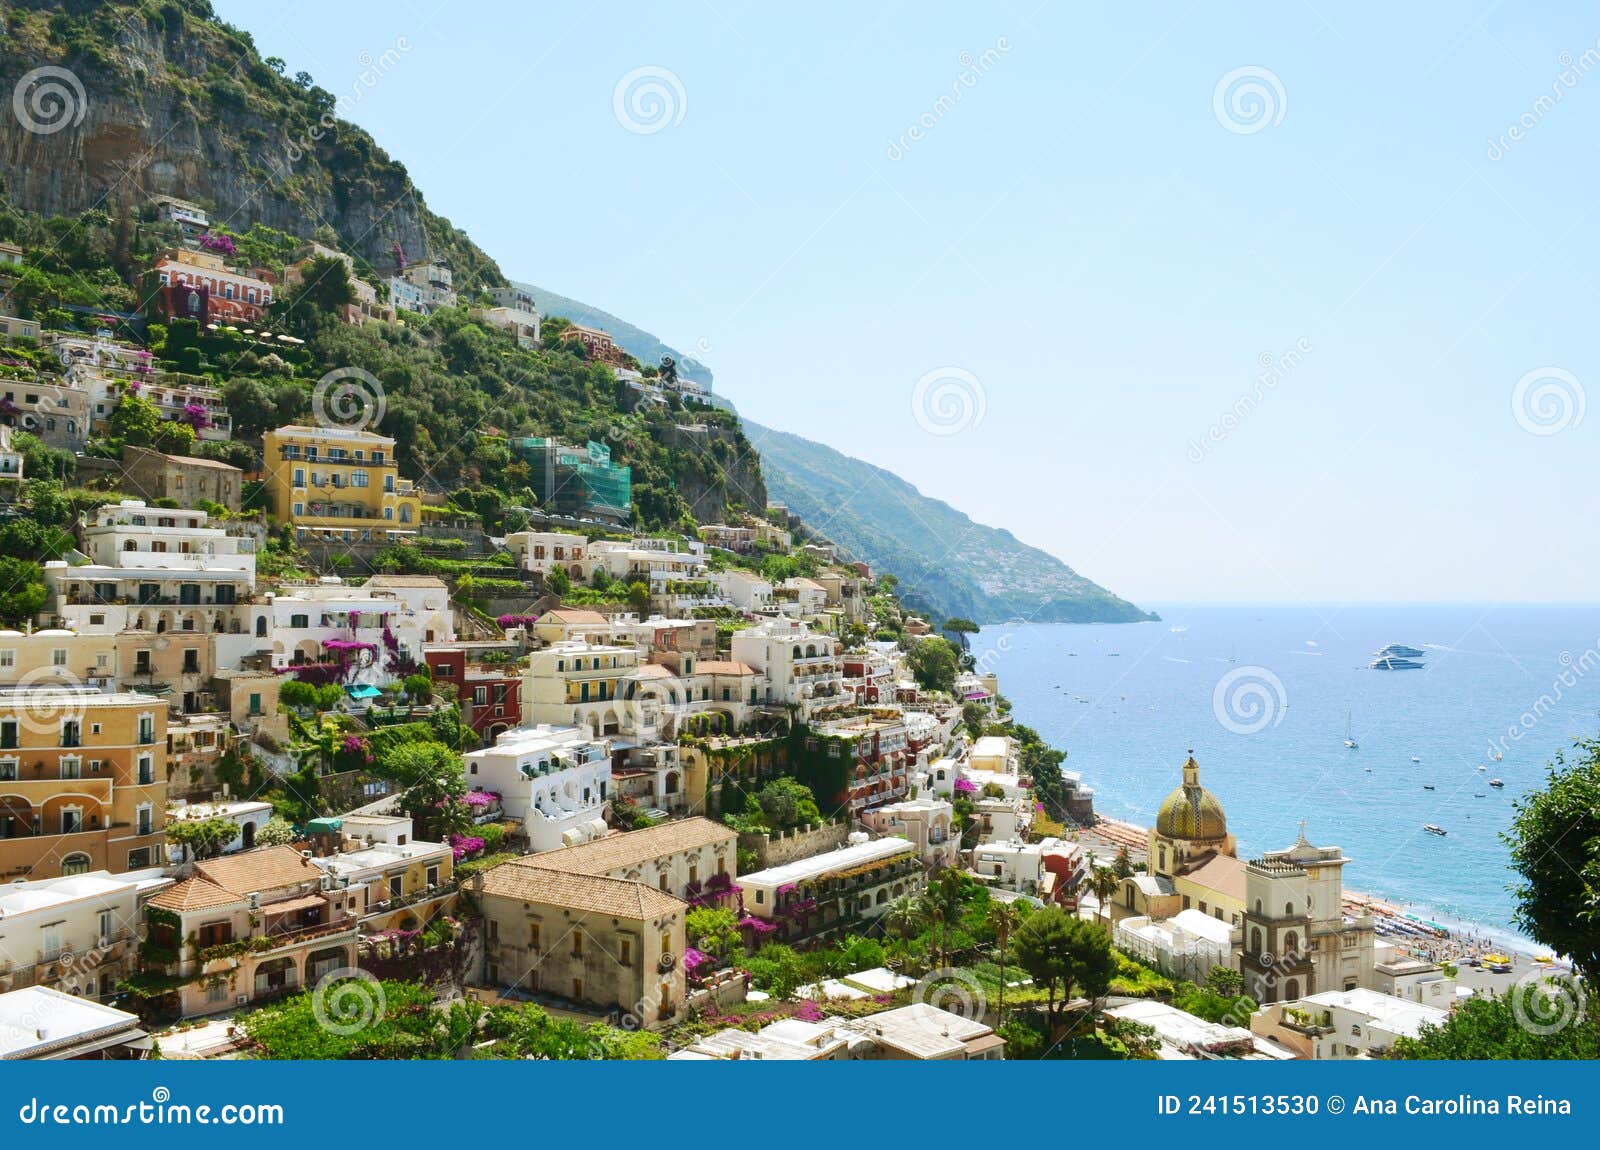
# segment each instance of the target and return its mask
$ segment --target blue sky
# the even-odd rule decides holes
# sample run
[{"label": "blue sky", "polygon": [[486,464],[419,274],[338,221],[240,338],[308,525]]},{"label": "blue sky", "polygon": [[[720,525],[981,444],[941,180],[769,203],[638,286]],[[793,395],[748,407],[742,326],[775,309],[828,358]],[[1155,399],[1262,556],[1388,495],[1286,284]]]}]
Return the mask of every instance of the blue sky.
[{"label": "blue sky", "polygon": [[[1600,371],[1594,328],[1600,297],[1600,183],[1593,127],[1600,104],[1600,18],[1578,6],[1257,4],[807,6],[803,22],[730,2],[542,7],[460,3],[223,3],[217,13],[337,95],[353,91],[367,59],[398,49],[386,76],[345,109],[408,167],[432,206],[463,227],[514,276],[603,307],[703,358],[744,413],[886,467],[982,521],[1005,527],[1132,599],[1593,601],[1600,489],[1592,480],[1600,411],[1578,418]],[[619,80],[641,68],[661,83],[668,113],[660,123],[615,108]],[[940,394],[977,399],[929,413],[912,405]]]}]

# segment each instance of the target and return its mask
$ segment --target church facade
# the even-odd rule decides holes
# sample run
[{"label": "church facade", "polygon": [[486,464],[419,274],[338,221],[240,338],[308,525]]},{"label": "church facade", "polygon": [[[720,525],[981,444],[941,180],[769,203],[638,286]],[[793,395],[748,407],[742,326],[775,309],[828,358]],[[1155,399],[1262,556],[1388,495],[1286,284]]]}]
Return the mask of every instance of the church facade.
[{"label": "church facade", "polygon": [[1234,836],[1228,831],[1225,811],[1216,797],[1199,783],[1199,766],[1191,751],[1182,769],[1182,784],[1165,798],[1147,840],[1147,871],[1124,879],[1111,909],[1113,921],[1138,916],[1166,920],[1184,910],[1197,910],[1235,927],[1240,924],[1245,902],[1245,863],[1237,858]]},{"label": "church facade", "polygon": [[1375,921],[1369,916],[1346,918],[1343,912],[1342,868],[1349,862],[1338,846],[1318,847],[1307,841],[1303,822],[1297,842],[1285,851],[1270,852],[1246,863],[1246,906],[1240,934],[1240,964],[1245,993],[1260,1004],[1293,1000],[1316,993],[1373,987],[1375,959]]}]

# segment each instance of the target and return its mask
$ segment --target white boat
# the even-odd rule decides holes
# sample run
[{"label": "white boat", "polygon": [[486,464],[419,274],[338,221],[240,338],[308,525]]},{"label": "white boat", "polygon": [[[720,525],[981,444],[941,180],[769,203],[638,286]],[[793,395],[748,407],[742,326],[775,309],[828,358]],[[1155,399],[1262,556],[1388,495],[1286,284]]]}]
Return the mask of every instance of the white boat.
[{"label": "white boat", "polygon": [[1498,762],[1503,760],[1503,753],[1498,750],[1493,750],[1490,757],[1494,761]]},{"label": "white boat", "polygon": [[1411,762],[1416,763],[1422,762],[1420,756],[1413,755],[1411,758]]},{"label": "white boat", "polygon": [[1427,832],[1439,836],[1445,836],[1448,832],[1443,828],[1433,824],[1424,824],[1422,829]]},{"label": "white boat", "polygon": [[1499,789],[1504,787],[1504,782],[1497,778],[1489,780],[1488,785],[1493,788]]},{"label": "white boat", "polygon": [[1343,745],[1350,749],[1358,749],[1359,745],[1353,738],[1353,731],[1349,715],[1347,712],[1347,735]]}]

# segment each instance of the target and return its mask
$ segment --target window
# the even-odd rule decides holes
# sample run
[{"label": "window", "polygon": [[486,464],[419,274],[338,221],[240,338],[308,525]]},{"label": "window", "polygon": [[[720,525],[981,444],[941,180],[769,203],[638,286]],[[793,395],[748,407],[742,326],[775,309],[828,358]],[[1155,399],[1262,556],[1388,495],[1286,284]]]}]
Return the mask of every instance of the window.
[{"label": "window", "polygon": [[137,808],[136,821],[136,833],[141,836],[153,834],[153,811],[150,805],[142,805]]},{"label": "window", "polygon": [[82,779],[82,760],[74,755],[73,757],[62,757],[59,761],[59,779]]},{"label": "window", "polygon": [[[87,854],[75,853],[64,857],[61,864],[61,872],[63,876],[68,876],[84,874],[90,870],[91,860]],[[110,931],[103,924],[101,932],[104,935],[109,935]],[[101,914],[102,921],[107,918],[107,914]]]},{"label": "window", "polygon": [[619,950],[618,961],[620,966],[627,967],[632,965],[632,940],[628,938],[623,938],[619,940]]},{"label": "window", "polygon": [[537,922],[533,922],[529,924],[529,946],[531,950],[536,951],[541,949],[542,942],[541,937],[541,924]]},{"label": "window", "polygon": [[150,785],[154,783],[153,757],[148,754],[139,756],[137,767],[139,785]]},{"label": "window", "polygon": [[350,486],[354,488],[367,488],[369,485],[369,473],[365,470],[357,470],[351,471],[350,480]]},{"label": "window", "polygon": [[573,934],[572,957],[577,958],[582,958],[584,953],[583,940],[584,936],[582,930],[575,930]]},{"label": "window", "polygon": [[65,667],[68,662],[68,650],[59,648],[51,651],[51,662],[53,667]]}]

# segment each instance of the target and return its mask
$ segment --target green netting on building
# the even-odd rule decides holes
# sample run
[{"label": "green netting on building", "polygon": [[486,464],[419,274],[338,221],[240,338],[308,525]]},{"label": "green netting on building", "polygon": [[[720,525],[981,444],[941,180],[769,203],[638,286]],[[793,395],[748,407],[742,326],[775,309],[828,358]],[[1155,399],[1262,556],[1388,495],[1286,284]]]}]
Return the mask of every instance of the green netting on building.
[{"label": "green netting on building", "polygon": [[631,503],[631,468],[613,463],[609,446],[591,441],[581,448],[563,445],[552,439],[541,437],[519,437],[512,441],[513,449],[530,467],[534,487],[544,508],[557,513],[580,517],[597,514],[626,519]]}]

